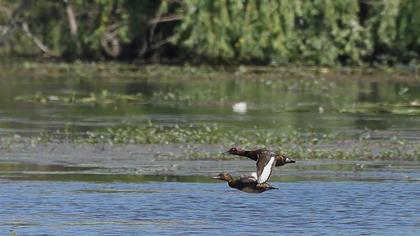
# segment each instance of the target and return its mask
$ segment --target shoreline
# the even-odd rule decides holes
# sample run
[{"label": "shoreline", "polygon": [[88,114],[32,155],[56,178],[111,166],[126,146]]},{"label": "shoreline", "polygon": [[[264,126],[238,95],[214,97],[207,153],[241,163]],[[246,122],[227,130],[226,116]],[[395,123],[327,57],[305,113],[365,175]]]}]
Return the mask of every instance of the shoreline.
[{"label": "shoreline", "polygon": [[72,75],[77,74],[76,79],[83,78],[89,79],[93,77],[103,79],[146,80],[150,79],[157,80],[181,80],[200,79],[204,80],[208,79],[215,80],[237,79],[244,80],[284,80],[292,77],[305,80],[324,79],[331,81],[352,80],[370,81],[377,82],[384,81],[407,82],[420,80],[420,65],[403,65],[389,66],[381,65],[371,66],[367,65],[355,66],[308,66],[296,64],[276,66],[262,65],[231,65],[227,66],[221,65],[170,64],[102,61],[92,62],[63,62],[57,61],[17,60],[12,59],[7,62],[0,61],[0,79],[9,73],[20,73],[24,74],[31,73],[33,79],[50,79],[54,78],[58,75]]}]

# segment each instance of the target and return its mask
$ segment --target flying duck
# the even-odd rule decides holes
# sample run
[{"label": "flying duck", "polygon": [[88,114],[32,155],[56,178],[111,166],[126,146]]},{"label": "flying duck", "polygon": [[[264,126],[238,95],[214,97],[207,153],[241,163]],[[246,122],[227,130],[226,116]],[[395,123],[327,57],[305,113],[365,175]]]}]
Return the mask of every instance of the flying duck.
[{"label": "flying duck", "polygon": [[217,176],[211,178],[216,179],[223,180],[228,182],[229,187],[237,189],[244,192],[253,193],[260,193],[277,188],[273,187],[267,183],[265,183],[259,184],[255,178],[254,176],[244,176],[237,179],[233,179],[233,178],[229,173],[225,172],[221,173]]},{"label": "flying duck", "polygon": [[274,166],[280,166],[284,165],[288,163],[295,163],[294,160],[282,154],[279,154],[269,150],[265,149],[249,150],[251,151],[245,150],[241,150],[240,148],[232,147],[226,152],[233,155],[244,156],[256,161],[257,173],[257,180],[258,184],[262,184],[268,181],[271,175]]}]

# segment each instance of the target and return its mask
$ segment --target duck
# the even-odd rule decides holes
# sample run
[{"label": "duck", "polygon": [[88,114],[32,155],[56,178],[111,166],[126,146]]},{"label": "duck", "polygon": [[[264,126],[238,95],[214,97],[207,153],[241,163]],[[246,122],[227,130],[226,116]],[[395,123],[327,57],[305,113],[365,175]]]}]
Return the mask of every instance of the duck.
[{"label": "duck", "polygon": [[244,156],[256,161],[257,173],[256,171],[257,176],[257,180],[258,184],[266,183],[269,179],[272,173],[274,166],[281,166],[290,163],[295,163],[295,160],[290,158],[285,155],[277,153],[267,149],[245,150],[236,147],[231,147],[228,151],[224,152],[233,155]]},{"label": "duck", "polygon": [[228,182],[229,187],[237,189],[244,192],[251,193],[261,193],[269,190],[278,189],[267,183],[265,183],[259,184],[254,176],[243,176],[239,178],[235,179],[227,172],[223,172],[218,175],[211,178],[226,181]]}]

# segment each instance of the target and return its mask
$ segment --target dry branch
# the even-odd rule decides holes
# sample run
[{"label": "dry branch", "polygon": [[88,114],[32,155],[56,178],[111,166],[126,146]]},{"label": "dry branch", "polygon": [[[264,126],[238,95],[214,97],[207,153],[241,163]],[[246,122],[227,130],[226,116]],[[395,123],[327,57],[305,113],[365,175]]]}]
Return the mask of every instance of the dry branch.
[{"label": "dry branch", "polygon": [[70,32],[72,36],[76,36],[78,32],[78,27],[76,19],[75,14],[72,7],[71,6],[68,2],[69,1],[65,1],[66,3],[66,11],[69,23],[70,28]]},{"label": "dry branch", "polygon": [[27,23],[25,22],[23,22],[22,25],[21,25],[24,32],[35,44],[42,52],[48,56],[53,57],[57,57],[57,55],[50,51],[48,47],[46,45],[42,43],[42,41],[37,38],[37,37],[32,34]]}]

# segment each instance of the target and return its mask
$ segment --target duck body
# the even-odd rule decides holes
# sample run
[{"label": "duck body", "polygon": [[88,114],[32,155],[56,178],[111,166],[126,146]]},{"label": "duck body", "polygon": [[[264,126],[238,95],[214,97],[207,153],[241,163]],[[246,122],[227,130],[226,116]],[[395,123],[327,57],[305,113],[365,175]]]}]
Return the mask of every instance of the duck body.
[{"label": "duck body", "polygon": [[290,163],[295,163],[294,160],[282,154],[279,154],[272,151],[266,149],[248,150],[244,150],[234,147],[225,152],[233,155],[244,156],[256,161],[257,173],[257,180],[258,184],[262,184],[268,181],[271,175],[274,166],[281,166]]},{"label": "duck body", "polygon": [[244,150],[237,148],[233,147],[225,153],[228,153],[234,155],[242,156],[247,157],[255,161],[259,160],[258,159],[258,155],[261,154],[269,152],[271,157],[272,156],[276,156],[276,161],[275,166],[281,166],[290,163],[295,163],[295,161],[287,156],[282,154],[276,153],[267,149],[246,150]]},{"label": "duck body", "polygon": [[259,184],[257,180],[252,176],[246,176],[235,179],[228,173],[227,172],[223,172],[218,175],[218,176],[212,178],[216,179],[223,180],[228,182],[229,187],[237,189],[244,192],[251,193],[260,193],[277,188],[273,187],[267,183]]}]

